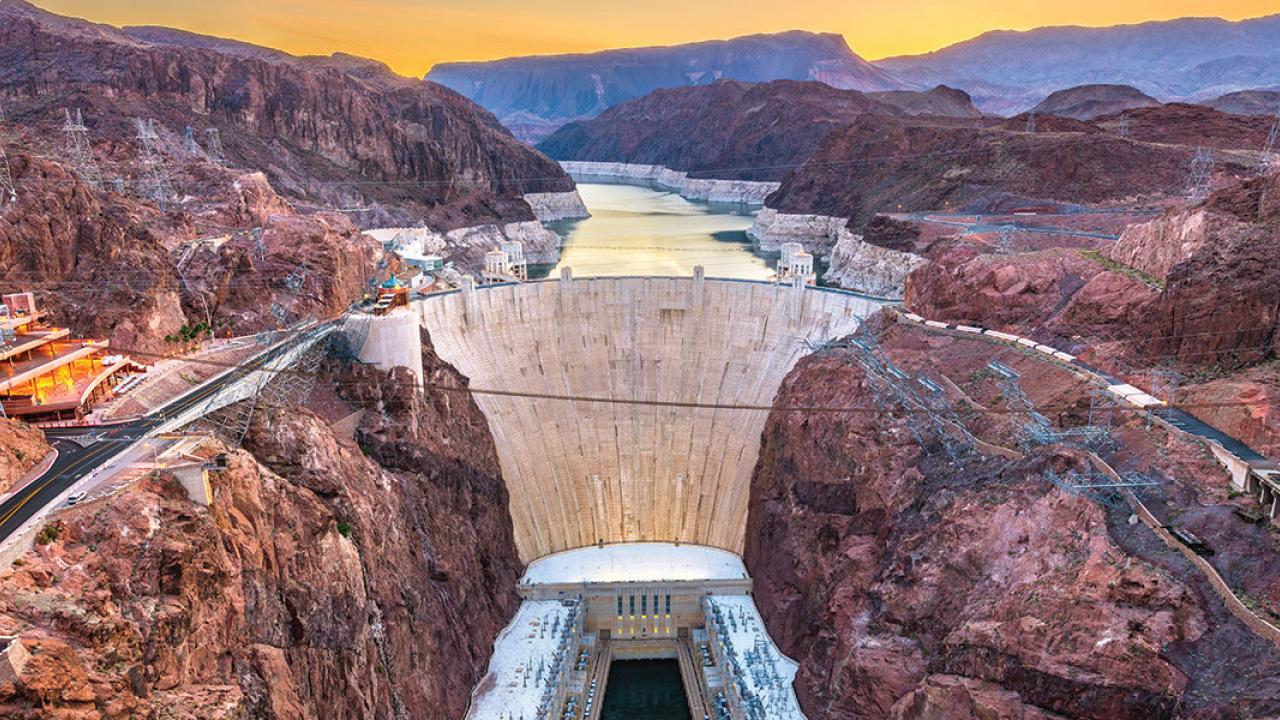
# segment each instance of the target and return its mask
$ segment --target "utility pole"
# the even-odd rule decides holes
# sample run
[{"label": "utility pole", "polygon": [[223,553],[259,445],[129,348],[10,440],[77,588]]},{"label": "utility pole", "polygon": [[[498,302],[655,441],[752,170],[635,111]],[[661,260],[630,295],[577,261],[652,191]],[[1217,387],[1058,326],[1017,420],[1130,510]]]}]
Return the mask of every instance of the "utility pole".
[{"label": "utility pole", "polygon": [[167,169],[163,160],[155,151],[156,134],[153,120],[146,120],[135,118],[141,160],[143,167],[141,181],[139,186],[140,194],[162,209],[171,201],[174,195],[169,180]]},{"label": "utility pole", "polygon": [[1265,174],[1269,171],[1271,163],[1271,155],[1275,150],[1278,140],[1280,140],[1280,108],[1278,108],[1272,125],[1270,129],[1268,137],[1265,142],[1259,162],[1257,172],[1261,175]]},{"label": "utility pole", "polygon": [[1198,147],[1192,166],[1191,172],[1188,182],[1187,197],[1190,202],[1198,202],[1204,200],[1210,194],[1212,182],[1212,171],[1214,164],[1213,148]]},{"label": "utility pole", "polygon": [[74,117],[68,109],[64,107],[64,125],[62,129],[67,139],[67,151],[72,169],[86,181],[92,189],[97,190],[101,188],[102,184],[101,174],[93,157],[92,149],[88,136],[88,131],[83,120],[82,111],[77,107]]}]

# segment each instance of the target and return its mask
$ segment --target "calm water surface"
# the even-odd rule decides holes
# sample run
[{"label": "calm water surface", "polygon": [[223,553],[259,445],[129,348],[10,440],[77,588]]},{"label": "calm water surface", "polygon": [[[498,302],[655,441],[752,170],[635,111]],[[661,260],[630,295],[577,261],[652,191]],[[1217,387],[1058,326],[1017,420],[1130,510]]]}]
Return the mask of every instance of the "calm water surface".
[{"label": "calm water surface", "polygon": [[690,720],[690,715],[677,660],[640,660],[636,661],[615,661],[611,666],[601,715],[603,720]]},{"label": "calm water surface", "polygon": [[592,216],[587,219],[550,224],[565,240],[561,261],[554,268],[542,267],[540,275],[558,276],[561,266],[571,266],[575,277],[634,275],[692,276],[694,266],[702,264],[708,277],[726,277],[765,280],[772,276],[776,254],[755,254],[745,232],[752,224],[750,209],[741,206],[703,203],[687,200],[672,192],[634,185],[580,183],[577,188]]}]

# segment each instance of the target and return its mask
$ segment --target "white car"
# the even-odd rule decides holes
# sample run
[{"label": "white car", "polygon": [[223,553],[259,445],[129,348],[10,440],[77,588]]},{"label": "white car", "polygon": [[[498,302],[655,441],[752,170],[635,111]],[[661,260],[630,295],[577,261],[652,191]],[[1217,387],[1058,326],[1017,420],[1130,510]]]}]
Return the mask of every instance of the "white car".
[{"label": "white car", "polygon": [[70,506],[75,505],[84,500],[87,494],[85,491],[80,491],[73,494],[68,498],[67,503]]}]

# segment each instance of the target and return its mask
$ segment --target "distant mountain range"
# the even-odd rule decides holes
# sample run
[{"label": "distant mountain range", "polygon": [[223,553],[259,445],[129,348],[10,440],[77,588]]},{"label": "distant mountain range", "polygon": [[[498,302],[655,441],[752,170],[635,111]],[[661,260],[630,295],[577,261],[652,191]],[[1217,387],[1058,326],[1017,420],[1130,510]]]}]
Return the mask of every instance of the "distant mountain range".
[{"label": "distant mountain range", "polygon": [[942,83],[968,91],[983,111],[1010,115],[1028,109],[1053,92],[1080,85],[1105,83],[1131,86],[1162,101],[1176,100],[1199,101],[1236,91],[1280,84],[1280,15],[1237,22],[1216,19],[1194,18],[1102,28],[1052,27],[1022,32],[996,31],[928,54],[884,59],[875,64],[901,81],[923,87]]},{"label": "distant mountain range", "polygon": [[587,54],[514,58],[489,62],[449,63],[435,66],[426,78],[444,85],[473,100],[495,114],[503,124],[523,140],[535,142],[569,121],[592,118],[612,106],[662,88],[708,85],[722,79],[761,82],[783,79],[820,81],[840,89],[873,90],[901,90],[907,87],[855,54],[840,35],[795,31],[681,45],[605,51]]},{"label": "distant mountain range", "polygon": [[930,96],[894,96],[891,91],[925,91],[941,85],[967,92],[977,109],[990,114],[1014,115],[1030,109],[1055,92],[1083,85],[1127,85],[1159,101],[1204,101],[1233,92],[1280,87],[1280,14],[1246,21],[1194,18],[1101,28],[1053,27],[1024,31],[995,31],[928,54],[890,58],[870,63],[855,54],[840,35],[795,31],[663,47],[612,50],[586,54],[522,57],[486,62],[448,63],[435,66],[426,78],[453,89],[494,113],[518,138],[535,143],[568,122],[593,118],[608,108],[658,89],[707,85],[723,78],[756,83],[777,80],[818,80],[840,89],[891,93],[876,98],[886,103],[913,102],[903,110],[913,114],[943,110],[942,114],[957,114],[968,100],[936,91]]}]

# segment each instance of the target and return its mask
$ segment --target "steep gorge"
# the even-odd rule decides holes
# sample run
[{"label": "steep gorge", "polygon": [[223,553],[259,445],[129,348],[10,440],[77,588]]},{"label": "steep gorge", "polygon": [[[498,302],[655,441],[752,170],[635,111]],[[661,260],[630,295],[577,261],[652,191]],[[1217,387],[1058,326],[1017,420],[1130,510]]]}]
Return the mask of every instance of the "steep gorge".
[{"label": "steep gorge", "polygon": [[458,718],[464,714],[471,688],[483,674],[494,638],[516,610],[515,584],[522,569],[515,553],[507,497],[485,421],[465,390],[465,381],[427,349],[423,362],[432,381],[457,390],[426,397],[412,390],[406,375],[362,369],[340,377],[338,387],[366,408],[354,443],[305,410],[254,426],[241,451],[210,446],[206,453],[228,452],[229,468],[211,475],[215,499],[207,509],[194,505],[164,472],[110,498],[78,507],[53,522],[58,531],[0,576],[0,634],[19,634],[32,657],[14,683],[0,687],[0,713],[6,717],[345,718]]}]

